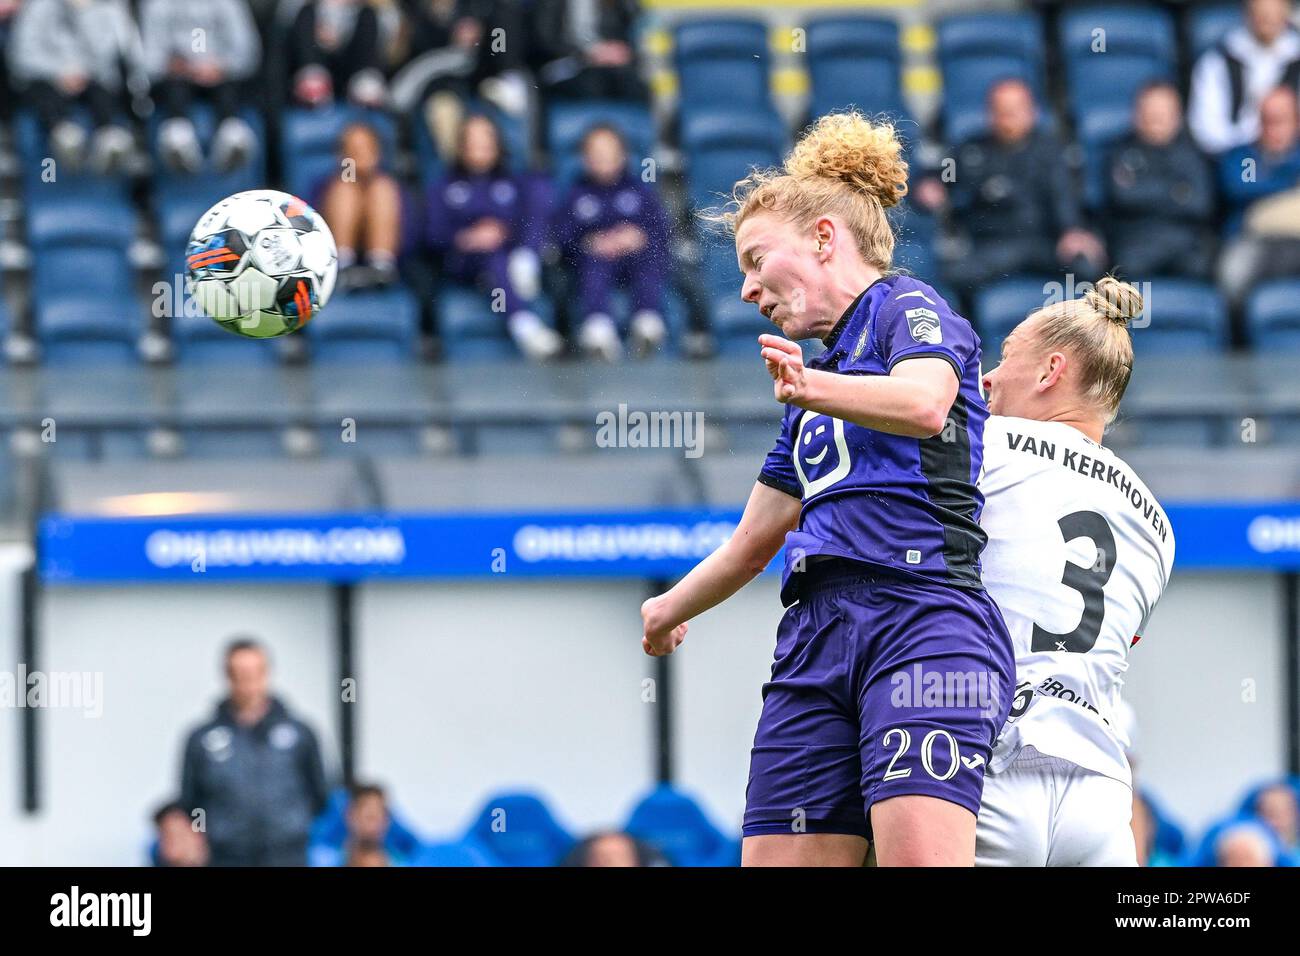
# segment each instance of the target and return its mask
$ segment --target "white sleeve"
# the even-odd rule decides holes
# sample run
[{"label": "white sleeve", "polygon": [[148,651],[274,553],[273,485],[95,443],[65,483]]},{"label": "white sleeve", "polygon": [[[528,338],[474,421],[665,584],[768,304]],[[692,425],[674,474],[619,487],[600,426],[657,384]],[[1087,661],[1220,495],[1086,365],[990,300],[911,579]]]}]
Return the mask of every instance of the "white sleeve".
[{"label": "white sleeve", "polygon": [[1188,126],[1198,145],[1207,153],[1217,154],[1235,145],[1234,124],[1230,116],[1229,81],[1227,66],[1221,54],[1214,49],[1203,54],[1194,67],[1188,101]]}]

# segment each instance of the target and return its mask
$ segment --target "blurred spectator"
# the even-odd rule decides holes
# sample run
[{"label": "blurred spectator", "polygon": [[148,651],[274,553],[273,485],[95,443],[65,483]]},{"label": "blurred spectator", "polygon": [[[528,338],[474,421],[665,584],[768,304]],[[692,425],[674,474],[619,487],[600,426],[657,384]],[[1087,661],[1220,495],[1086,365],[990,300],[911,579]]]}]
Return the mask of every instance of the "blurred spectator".
[{"label": "blurred spectator", "polygon": [[144,0],[141,11],[145,63],[162,119],[158,133],[162,160],[177,170],[195,173],[202,167],[201,148],[190,113],[191,102],[202,97],[212,104],[218,123],[212,146],[214,166],[225,173],[246,163],[255,146],[254,131],[237,113],[244,99],[244,85],[259,69],[261,54],[260,40],[247,0]]},{"label": "blurred spectator", "polygon": [[1214,844],[1215,865],[1221,867],[1272,867],[1277,865],[1275,847],[1268,831],[1260,824],[1248,821],[1241,821],[1229,825],[1220,832]]},{"label": "blurred spectator", "polygon": [[1112,154],[1109,172],[1108,236],[1114,262],[1129,273],[1138,276],[1172,275],[1208,278],[1212,267],[1213,238],[1211,228],[1215,211],[1214,183],[1210,167],[1184,130],[1181,105],[1175,85],[1161,80],[1144,87],[1135,98],[1134,132],[1119,143]]},{"label": "blurred spectator", "polygon": [[1253,287],[1262,280],[1300,274],[1300,139],[1300,119],[1295,92],[1280,86],[1266,97],[1261,108],[1260,133],[1257,143],[1226,153],[1220,163],[1220,188],[1228,209],[1227,232],[1233,237],[1220,260],[1220,287],[1233,309],[1239,311]]},{"label": "blurred spectator", "polygon": [[623,347],[611,311],[613,290],[625,286],[630,294],[632,313],[628,337],[634,353],[645,356],[659,347],[667,336],[661,299],[667,275],[669,229],[667,216],[652,184],[643,182],[629,171],[627,149],[618,129],[599,123],[586,131],[581,143],[583,173],[558,209],[557,240],[567,260],[574,265],[578,283],[578,298],[583,317],[577,341],[588,354],[611,361],[620,357]]},{"label": "blurred spectator", "polygon": [[1253,812],[1260,822],[1270,829],[1280,844],[1284,852],[1300,858],[1300,807],[1295,790],[1285,782],[1279,782],[1264,788],[1255,798]]},{"label": "blurred spectator", "polygon": [[410,220],[401,185],[383,166],[383,144],[376,130],[366,123],[356,122],[345,127],[339,138],[340,173],[332,174],[317,190],[319,208],[334,237],[337,248],[339,273],[337,282],[339,291],[392,284],[398,280],[397,262],[403,239],[403,226]]},{"label": "blurred spectator", "polygon": [[218,705],[214,719],[190,732],[184,750],[180,804],[189,813],[203,811],[212,865],[305,866],[308,837],[313,818],[326,805],[327,793],[320,751],[314,733],[269,692],[268,661],[265,650],[255,640],[240,638],[230,644],[224,657],[230,695]]},{"label": "blurred spectator", "polygon": [[527,19],[524,0],[407,0],[410,58],[390,84],[392,108],[403,115],[421,113],[442,159],[452,161],[467,102],[478,95],[511,116],[523,120],[535,105],[534,82],[527,70]]},{"label": "blurred spectator", "polygon": [[632,867],[669,866],[668,861],[657,850],[625,833],[619,832],[603,832],[589,836],[578,843],[566,856],[560,865],[568,867]]},{"label": "blurred spectator", "polygon": [[1245,24],[1229,31],[1218,44],[1201,55],[1193,68],[1189,101],[1189,126],[1200,147],[1208,153],[1216,154],[1254,142],[1260,134],[1260,108],[1266,95],[1279,84],[1300,90],[1300,34],[1290,22],[1291,0],[1246,0],[1243,4]]},{"label": "blurred spectator", "polygon": [[350,789],[347,808],[344,816],[346,833],[339,845],[313,844],[309,854],[312,866],[352,866],[395,865],[408,862],[398,856],[387,839],[392,822],[385,793],[381,786],[369,784],[356,784]]},{"label": "blurred spectator", "polygon": [[400,24],[400,13],[393,4],[382,0],[307,0],[298,11],[291,31],[289,57],[294,99],[302,105],[316,106],[344,97],[361,106],[378,107],[384,104],[387,93],[385,73],[391,44]]},{"label": "blurred spectator", "polygon": [[454,281],[491,289],[496,310],[498,298],[511,335],[523,354],[536,361],[556,357],[564,347],[562,338],[542,321],[534,309],[540,286],[540,272],[538,224],[532,218],[530,186],[525,177],[510,173],[498,127],[486,115],[474,114],[462,124],[455,160],[447,173],[431,185],[427,198],[427,242],[443,257],[443,272]]},{"label": "blurred spectator", "polygon": [[156,832],[156,844],[153,861],[155,866],[172,867],[199,867],[208,865],[208,848],[205,836],[194,824],[188,812],[179,802],[171,802],[156,811],[153,818]]},{"label": "blurred spectator", "polygon": [[8,120],[12,115],[13,105],[6,51],[13,21],[21,0],[0,0],[0,119]]},{"label": "blurred spectator", "polygon": [[545,96],[570,99],[614,99],[644,101],[648,92],[640,76],[632,35],[639,10],[637,0],[535,0],[532,10],[532,59]]},{"label": "blurred spectator", "polygon": [[1099,238],[1082,226],[1078,193],[1058,137],[1040,127],[1032,92],[1022,80],[1010,79],[998,82],[988,92],[989,130],[954,149],[955,177],[945,190],[939,177],[929,176],[917,187],[916,202],[930,211],[949,206],[959,232],[969,241],[970,251],[949,265],[949,277],[969,296],[978,286],[993,279],[1016,274],[1055,273],[1065,268],[1082,280],[1094,280],[1104,267],[1105,250]]},{"label": "blurred spectator", "polygon": [[80,105],[88,112],[95,132],[89,150],[90,163],[97,172],[120,170],[133,151],[133,138],[123,122],[129,88],[145,86],[140,37],[125,0],[24,0],[15,18],[8,53],[11,72],[48,133],[55,160],[70,169],[78,169],[87,159],[86,132],[75,120],[74,109]]}]

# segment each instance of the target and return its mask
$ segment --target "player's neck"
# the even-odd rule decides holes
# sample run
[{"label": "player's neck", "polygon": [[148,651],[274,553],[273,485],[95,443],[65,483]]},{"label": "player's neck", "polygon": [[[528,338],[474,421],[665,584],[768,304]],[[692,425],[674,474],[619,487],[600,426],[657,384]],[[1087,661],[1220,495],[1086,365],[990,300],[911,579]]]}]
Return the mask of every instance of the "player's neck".
[{"label": "player's neck", "polygon": [[828,335],[848,308],[861,294],[882,276],[880,270],[870,264],[859,262],[846,269],[833,280],[834,288],[830,298],[830,306],[827,325],[821,337]]},{"label": "player's neck", "polygon": [[1093,416],[1082,415],[1074,411],[1068,411],[1050,416],[1046,420],[1068,425],[1078,430],[1098,445],[1102,444],[1104,433],[1104,422]]}]

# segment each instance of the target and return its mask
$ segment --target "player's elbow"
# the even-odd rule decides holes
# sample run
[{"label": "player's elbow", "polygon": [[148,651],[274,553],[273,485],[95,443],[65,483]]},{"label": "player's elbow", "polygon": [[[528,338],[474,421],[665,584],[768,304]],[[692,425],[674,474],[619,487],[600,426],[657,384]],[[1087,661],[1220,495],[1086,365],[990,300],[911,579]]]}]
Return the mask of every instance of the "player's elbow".
[{"label": "player's elbow", "polygon": [[911,423],[915,429],[914,436],[920,438],[932,438],[943,432],[947,424],[951,402],[927,399],[919,403],[913,414]]}]

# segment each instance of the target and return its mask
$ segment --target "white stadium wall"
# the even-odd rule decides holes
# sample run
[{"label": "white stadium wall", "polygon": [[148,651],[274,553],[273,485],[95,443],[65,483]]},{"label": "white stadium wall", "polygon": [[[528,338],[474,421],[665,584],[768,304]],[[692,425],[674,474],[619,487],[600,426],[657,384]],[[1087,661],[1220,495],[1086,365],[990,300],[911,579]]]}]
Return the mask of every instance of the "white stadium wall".
[{"label": "white stadium wall", "polygon": [[[357,775],[382,781],[418,831],[431,838],[459,834],[491,792],[519,787],[537,790],[550,802],[561,823],[578,831],[619,824],[655,777],[654,702],[645,683],[655,667],[638,649],[641,583],[601,581],[371,583],[356,589]],[[73,708],[40,712],[41,812],[31,817],[20,812],[21,716],[15,708],[0,709],[0,864],[137,864],[150,838],[149,811],[178,787],[180,749],[186,729],[207,718],[223,689],[218,660],[225,641],[238,631],[261,635],[272,648],[275,689],[320,732],[331,772],[338,770],[333,594],[323,585],[209,585],[165,587],[49,589],[41,602],[42,670],[103,673],[103,716],[89,719]],[[1282,769],[1285,740],[1279,585],[1274,575],[1186,574],[1176,577],[1134,656],[1126,694],[1138,713],[1140,776],[1181,822],[1196,830],[1233,805],[1247,784]],[[673,660],[676,775],[719,825],[734,829],[742,813],[748,752],[779,619],[775,577],[770,576],[694,623],[684,652]],[[19,667],[13,578],[0,582],[0,652],[10,673]]]}]

